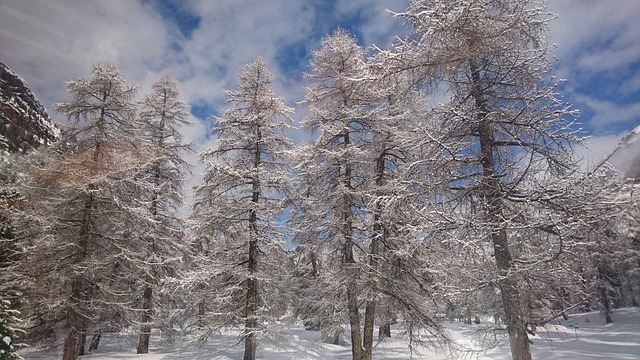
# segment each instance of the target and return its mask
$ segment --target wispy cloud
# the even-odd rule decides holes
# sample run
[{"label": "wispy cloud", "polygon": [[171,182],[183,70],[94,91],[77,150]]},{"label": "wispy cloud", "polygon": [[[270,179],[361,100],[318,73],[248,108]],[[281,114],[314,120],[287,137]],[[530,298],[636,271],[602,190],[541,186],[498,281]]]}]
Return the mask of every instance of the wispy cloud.
[{"label": "wispy cloud", "polygon": [[589,130],[613,134],[636,127],[640,121],[640,24],[638,17],[640,13],[640,1],[561,0],[550,0],[549,5],[550,10],[558,14],[559,18],[551,23],[550,41],[559,45],[554,53],[559,59],[557,66],[559,75],[567,80],[564,88],[570,100],[582,106],[588,116],[584,116],[582,120]]},{"label": "wispy cloud", "polygon": [[[389,46],[395,35],[400,35],[407,29],[401,20],[391,18],[385,9],[398,12],[406,8],[406,0],[387,1],[373,0],[279,0],[261,1],[239,0],[31,0],[0,2],[0,59],[25,78],[56,121],[64,121],[53,109],[52,104],[66,97],[65,81],[77,75],[89,75],[92,62],[109,61],[116,63],[128,80],[141,84],[144,92],[160,74],[169,73],[179,81],[183,98],[195,107],[194,126],[187,130],[187,137],[198,142],[202,148],[210,145],[208,114],[220,114],[225,95],[222,90],[236,87],[236,71],[258,54],[265,58],[276,76],[275,90],[292,106],[304,98],[304,82],[301,72],[306,71],[310,51],[319,47],[322,36],[340,26],[348,28],[366,45],[374,43],[383,48]],[[587,115],[582,119],[591,129],[609,129],[612,135],[634,127],[638,121],[638,92],[640,88],[640,23],[636,20],[640,12],[640,1],[549,0],[550,10],[559,14],[559,18],[551,23],[550,41],[559,44],[557,51],[559,74],[567,79],[568,99],[581,105]],[[299,120],[305,110],[301,108],[297,116]]]},{"label": "wispy cloud", "polygon": [[576,146],[575,149],[577,158],[582,160],[582,163],[585,168],[592,168],[599,165],[607,157],[612,153],[620,141],[623,134],[617,134],[615,135],[593,136],[588,138],[584,143],[584,146]]},{"label": "wispy cloud", "polygon": [[620,124],[630,124],[624,128],[632,128],[638,125],[637,121],[640,116],[640,101],[627,104],[623,104],[612,101],[598,99],[593,97],[579,94],[575,94],[573,97],[581,107],[591,111],[590,123],[596,131],[600,131],[604,130],[608,127],[619,127]]}]

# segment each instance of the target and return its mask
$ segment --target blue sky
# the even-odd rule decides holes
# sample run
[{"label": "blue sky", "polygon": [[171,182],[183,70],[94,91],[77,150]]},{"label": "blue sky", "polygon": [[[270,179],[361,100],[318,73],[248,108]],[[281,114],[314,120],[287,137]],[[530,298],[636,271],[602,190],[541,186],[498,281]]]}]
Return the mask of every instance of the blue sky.
[{"label": "blue sky", "polygon": [[[276,77],[275,89],[292,107],[303,98],[305,82],[302,75],[307,68],[310,51],[319,47],[322,36],[340,26],[350,30],[363,45],[373,44],[386,48],[397,34],[401,36],[407,29],[402,22],[389,16],[387,9],[398,12],[406,7],[406,0],[51,0],[0,0],[0,59],[26,80],[57,122],[65,122],[64,118],[53,110],[53,104],[66,98],[65,81],[77,75],[89,75],[92,62],[107,61],[117,63],[127,80],[141,85],[141,93],[145,93],[160,74],[168,73],[178,80],[183,97],[192,107],[194,125],[185,130],[187,138],[195,140],[201,150],[211,145],[214,139],[207,135],[211,126],[210,115],[220,114],[224,96],[223,89],[235,88],[237,69],[257,55],[265,57]],[[566,98],[582,111],[581,124],[592,137],[589,150],[582,151],[586,157],[600,157],[614,147],[621,135],[640,125],[640,24],[640,0],[548,0],[549,10],[559,15],[551,24],[548,42],[559,44],[554,51],[558,76],[568,80],[561,86]],[[304,115],[304,109],[298,108],[298,119]]]}]

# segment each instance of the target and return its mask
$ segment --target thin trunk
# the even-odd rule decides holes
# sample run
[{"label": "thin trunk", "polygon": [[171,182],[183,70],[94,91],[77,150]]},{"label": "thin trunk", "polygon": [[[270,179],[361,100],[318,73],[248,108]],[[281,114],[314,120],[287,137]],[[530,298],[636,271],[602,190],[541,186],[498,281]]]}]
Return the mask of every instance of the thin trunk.
[{"label": "thin trunk", "polygon": [[260,180],[258,170],[260,166],[262,153],[261,148],[261,132],[259,126],[256,127],[256,145],[254,163],[254,173],[252,184],[252,203],[253,207],[250,211],[249,225],[250,227],[249,256],[248,263],[249,277],[247,281],[247,291],[245,309],[246,320],[245,323],[245,341],[244,360],[254,360],[257,346],[256,329],[257,331],[257,310],[258,282],[256,278],[258,267],[258,253],[259,249],[258,236],[258,228],[257,209],[261,193]]},{"label": "thin trunk", "polygon": [[358,305],[357,290],[357,285],[354,276],[350,276],[348,282],[347,289],[348,312],[350,324],[350,330],[352,345],[352,359],[357,360],[361,360],[363,356],[364,350],[362,346],[362,341],[360,325],[360,317]]},{"label": "thin trunk", "polygon": [[99,345],[100,340],[101,338],[102,330],[101,330],[93,334],[92,339],[89,348],[89,352],[90,354],[93,350],[97,350]]},{"label": "thin trunk", "polygon": [[363,360],[371,360],[372,358],[374,324],[376,308],[377,304],[375,299],[371,299],[367,301],[365,309],[365,314],[363,334]]},{"label": "thin trunk", "polygon": [[[351,196],[347,194],[344,198],[344,202],[342,212],[343,227],[342,234],[344,238],[343,253],[343,262],[346,272],[347,278],[346,285],[347,305],[352,346],[352,358],[355,360],[361,360],[363,356],[364,350],[362,346],[362,338],[360,324],[360,318],[358,301],[357,280],[358,271],[353,252],[353,234],[352,205]],[[351,190],[351,179],[352,175],[351,164],[345,164],[344,185],[347,190]],[[344,134],[344,144],[346,148],[349,144],[349,134]]]},{"label": "thin trunk", "polygon": [[381,341],[386,337],[391,337],[391,322],[389,321],[385,321],[379,328],[379,332],[378,336],[380,341]]},{"label": "thin trunk", "polygon": [[312,272],[311,275],[313,278],[317,278],[319,274],[318,267],[318,263],[317,256],[315,251],[311,251],[310,256],[312,268]]},{"label": "thin trunk", "polygon": [[[512,259],[508,245],[508,235],[505,225],[493,230],[491,235],[497,268],[501,278],[498,282],[503,304],[513,360],[532,360],[526,329],[526,319],[522,310],[522,302],[517,280],[512,277]],[[485,197],[488,207],[487,219],[490,224],[498,224],[502,222],[504,207],[500,194],[500,186],[497,171],[497,165],[493,153],[496,146],[494,141],[491,121],[487,117],[489,112],[483,92],[479,69],[476,63],[471,62],[470,67],[472,78],[472,93],[478,113],[478,135],[480,143],[481,161],[483,172],[482,184]]]},{"label": "thin trunk", "polygon": [[605,271],[602,267],[598,267],[598,273],[600,280],[600,301],[604,312],[606,324],[612,323],[613,321],[611,315],[611,306],[606,285]]},{"label": "thin trunk", "polygon": [[245,308],[246,315],[245,328],[245,341],[244,360],[254,360],[257,344],[256,334],[257,326],[257,316],[256,312],[257,308],[257,288],[258,286],[256,276],[257,265],[258,245],[257,240],[251,240],[249,244],[249,278],[247,281],[247,292]]},{"label": "thin trunk", "polygon": [[80,337],[78,345],[79,349],[78,350],[78,356],[84,356],[85,354],[85,347],[87,336],[85,330],[80,336]]},{"label": "thin trunk", "polygon": [[[154,282],[153,276],[157,273],[153,267],[149,271],[154,275],[148,277],[143,293],[143,299],[139,337],[137,349],[137,354],[147,354],[148,352],[151,330],[151,324],[153,312],[153,288],[151,284]],[[159,197],[158,190],[154,190],[150,212],[154,219],[159,222],[158,215]],[[154,181],[155,189],[160,188],[160,163],[154,164]],[[163,148],[164,124],[164,114],[163,112],[158,143],[159,148]],[[147,257],[151,257],[154,251],[154,238],[148,239]]]},{"label": "thin trunk", "polygon": [[[353,251],[353,237],[352,208],[352,203],[350,195],[345,195],[342,214],[343,220],[343,234],[344,238],[343,255],[343,262],[345,266],[347,274],[347,306],[350,325],[350,331],[352,346],[352,359],[357,360],[362,359],[363,352],[358,301],[357,284],[356,280],[357,276]],[[347,191],[351,188],[351,167],[349,163],[345,164],[344,184]],[[344,146],[348,148],[349,142],[349,134],[344,134]]]},{"label": "thin trunk", "polygon": [[80,319],[80,315],[74,312],[75,314],[69,315],[68,324],[78,324],[78,327],[71,326],[70,330],[69,330],[65,339],[63,350],[63,356],[62,360],[77,360],[80,355],[84,355],[84,346],[86,337],[85,332],[83,326],[84,322]]},{"label": "thin trunk", "polygon": [[75,329],[73,328],[69,330],[65,339],[63,351],[63,356],[62,360],[78,360],[79,348],[78,344],[79,344],[80,333]]},{"label": "thin trunk", "polygon": [[[85,320],[80,310],[86,300],[85,283],[82,275],[77,275],[72,281],[70,303],[70,309],[67,320],[68,332],[64,342],[63,353],[63,360],[76,360],[80,354],[81,346],[84,353],[84,340],[83,336],[86,332],[85,325]],[[93,197],[92,191],[94,186],[90,185],[88,194],[84,204],[83,215],[77,247],[76,264],[84,262],[88,255],[88,238],[92,219]],[[97,157],[99,146],[94,155]]]},{"label": "thin trunk", "polygon": [[198,318],[199,318],[198,322],[200,327],[204,326],[203,322],[204,320],[203,319],[206,313],[206,305],[203,299],[198,304]]},{"label": "thin trunk", "polygon": [[151,286],[147,285],[144,290],[143,297],[143,303],[141,319],[141,324],[139,336],[139,342],[137,348],[137,354],[148,354],[149,343],[151,331],[151,325],[153,306],[153,291]]},{"label": "thin trunk", "polygon": [[[380,203],[376,202],[373,228],[368,258],[368,267],[367,271],[369,286],[369,297],[365,309],[363,349],[364,348],[363,360],[371,360],[372,356],[374,327],[374,323],[376,314],[378,286],[377,280],[379,247],[380,241],[384,234],[381,216],[382,207]],[[380,188],[384,183],[385,158],[383,152],[378,158],[376,164],[376,185]]]},{"label": "thin trunk", "polygon": [[[67,319],[67,324],[69,328],[65,341],[63,349],[63,360],[76,360],[80,352],[81,345],[84,353],[84,341],[86,338],[86,320],[79,310],[89,299],[85,290],[86,285],[82,275],[78,275],[72,281],[71,298],[70,296],[71,309]],[[98,188],[93,184],[89,184],[86,198],[83,210],[83,218],[80,227],[79,240],[77,244],[76,265],[85,261],[89,255],[88,252],[89,236],[91,228],[94,202],[93,193]],[[92,156],[92,162],[89,169],[92,176],[96,174],[99,169],[102,146],[102,139],[100,138],[104,133],[105,118],[106,114],[105,108],[101,108],[99,117],[96,123],[98,130],[95,140],[95,146]],[[109,95],[107,92],[103,92],[102,97],[103,102],[106,101]]]}]

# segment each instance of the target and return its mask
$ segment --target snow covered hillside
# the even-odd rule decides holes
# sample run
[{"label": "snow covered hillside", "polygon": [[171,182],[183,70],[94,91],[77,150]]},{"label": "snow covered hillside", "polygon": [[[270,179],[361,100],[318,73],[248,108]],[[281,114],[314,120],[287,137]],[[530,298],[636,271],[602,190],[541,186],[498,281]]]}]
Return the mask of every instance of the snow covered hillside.
[{"label": "snow covered hillside", "polygon": [[[570,316],[569,320],[556,322],[538,330],[539,334],[531,338],[533,358],[546,360],[591,359],[631,360],[640,358],[640,308],[624,308],[613,312],[614,322],[607,325],[600,313],[594,312]],[[375,345],[373,359],[453,359],[504,360],[512,358],[502,331],[483,331],[488,325],[466,325],[460,322],[447,324],[453,345],[436,349],[416,348],[419,353],[410,354],[401,323],[393,327],[393,337]],[[216,336],[200,349],[186,347],[184,336],[176,335],[172,345],[158,336],[152,336],[153,342],[147,355],[135,355],[138,333],[133,332],[109,333],[104,335],[98,350],[81,358],[93,360],[126,359],[163,360],[191,359],[195,360],[214,359],[221,360],[242,359],[243,346],[238,344],[237,332],[229,331]],[[257,358],[270,360],[291,359],[351,359],[351,351],[346,334],[341,337],[341,345],[321,344],[319,332],[306,331],[302,328],[289,327],[280,340],[280,344],[261,341],[258,346]],[[21,354],[27,360],[39,360],[59,358],[59,354],[54,350],[28,349]],[[496,344],[493,348],[487,349],[491,344]],[[428,341],[426,334],[422,339]]]},{"label": "snow covered hillside", "polygon": [[609,159],[609,161],[613,166],[617,170],[624,174],[625,178],[640,178],[640,125],[622,138],[619,144]]}]

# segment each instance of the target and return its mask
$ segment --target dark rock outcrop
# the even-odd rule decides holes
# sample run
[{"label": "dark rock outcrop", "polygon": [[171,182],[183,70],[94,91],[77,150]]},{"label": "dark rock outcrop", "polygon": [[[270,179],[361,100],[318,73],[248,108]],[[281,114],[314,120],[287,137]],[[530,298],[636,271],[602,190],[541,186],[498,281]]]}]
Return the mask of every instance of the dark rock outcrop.
[{"label": "dark rock outcrop", "polygon": [[59,133],[59,129],[54,125],[45,109],[32,92],[24,80],[3,63],[0,61],[0,150],[23,153],[31,149],[54,142]]}]

